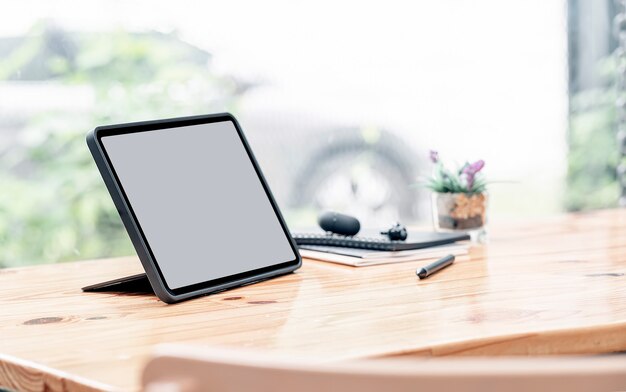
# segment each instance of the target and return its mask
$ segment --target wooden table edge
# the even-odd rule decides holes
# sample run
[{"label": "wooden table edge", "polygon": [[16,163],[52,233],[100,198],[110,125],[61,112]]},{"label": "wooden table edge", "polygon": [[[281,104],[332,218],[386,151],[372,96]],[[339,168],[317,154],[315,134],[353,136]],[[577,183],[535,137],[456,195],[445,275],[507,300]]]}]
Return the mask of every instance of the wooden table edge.
[{"label": "wooden table edge", "polygon": [[10,355],[0,354],[0,387],[16,388],[16,390],[66,391],[83,391],[87,392],[102,391],[121,391],[113,386],[74,375],[34,362],[18,358]]},{"label": "wooden table edge", "polygon": [[[431,356],[504,356],[510,355],[517,356],[566,355],[586,355],[605,354],[626,351],[626,321],[600,326],[584,326],[576,328],[558,328],[542,331],[506,334],[484,338],[451,342],[431,345],[427,348],[419,347],[392,352],[369,356],[368,358],[426,357]],[[616,351],[615,347],[620,347]]]},{"label": "wooden table edge", "polygon": [[[618,346],[626,350],[626,322],[619,322],[600,327],[586,326],[574,329],[555,329],[530,333],[515,333],[486,338],[478,338],[474,340],[433,345],[428,348],[418,348],[378,354],[358,358],[354,357],[336,360],[341,361],[392,358],[418,358],[448,356],[491,356],[495,355],[528,356],[582,354],[606,354],[607,339],[611,341],[611,346],[616,347],[616,340]],[[62,391],[115,391],[120,390],[113,386],[70,374],[50,367],[4,354],[0,354],[0,385],[11,388]],[[559,335],[559,340],[558,351],[554,351],[554,335]],[[37,385],[46,387],[40,388],[31,388]],[[551,344],[543,343],[544,339]]]}]

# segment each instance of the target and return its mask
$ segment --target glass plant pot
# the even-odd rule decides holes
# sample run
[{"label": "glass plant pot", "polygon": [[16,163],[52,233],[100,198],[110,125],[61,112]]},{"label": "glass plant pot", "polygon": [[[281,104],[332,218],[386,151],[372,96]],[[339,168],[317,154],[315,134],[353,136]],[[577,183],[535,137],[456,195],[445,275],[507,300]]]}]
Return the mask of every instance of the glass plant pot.
[{"label": "glass plant pot", "polygon": [[487,215],[487,206],[488,198],[486,193],[471,194],[461,193],[432,193],[432,209],[434,226],[436,231],[461,231],[468,232],[474,242],[486,242],[486,232],[485,228]]}]

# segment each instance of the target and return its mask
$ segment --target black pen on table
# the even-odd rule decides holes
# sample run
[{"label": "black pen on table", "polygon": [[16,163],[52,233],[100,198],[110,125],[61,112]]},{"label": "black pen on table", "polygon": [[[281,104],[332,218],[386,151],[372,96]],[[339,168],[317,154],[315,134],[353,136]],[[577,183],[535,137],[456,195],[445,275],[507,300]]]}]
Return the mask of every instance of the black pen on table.
[{"label": "black pen on table", "polygon": [[416,273],[419,278],[422,279],[426,278],[444,268],[454,263],[455,257],[454,255],[450,254],[428,265],[416,270]]}]

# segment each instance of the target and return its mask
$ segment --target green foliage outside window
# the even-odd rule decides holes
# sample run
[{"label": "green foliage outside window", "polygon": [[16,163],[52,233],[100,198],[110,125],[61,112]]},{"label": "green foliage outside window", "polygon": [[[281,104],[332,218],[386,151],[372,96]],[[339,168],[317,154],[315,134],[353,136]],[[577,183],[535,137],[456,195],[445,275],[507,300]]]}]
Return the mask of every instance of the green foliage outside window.
[{"label": "green foliage outside window", "polygon": [[[72,110],[73,102],[67,102],[68,110],[49,111],[35,114],[29,118],[25,129],[20,130],[19,139],[0,159],[0,267],[133,254],[133,249],[85,144],[85,134],[97,125],[232,110],[242,89],[236,81],[227,76],[218,76],[211,70],[209,54],[179,40],[175,35],[155,33],[134,34],[122,31],[104,34],[68,34],[39,25],[7,57],[0,68],[0,77],[18,84],[24,69],[34,69],[57,86],[86,88],[93,96],[93,107],[83,113]],[[62,49],[50,54],[55,45]],[[62,93],[57,100],[68,99]]]},{"label": "green foliage outside window", "polygon": [[613,86],[614,64],[609,59],[601,64],[600,71],[606,79],[606,88],[583,91],[571,98],[567,185],[565,204],[568,211],[574,211],[615,207],[620,193],[616,170],[620,160],[616,136],[616,112],[615,107],[616,93]]}]

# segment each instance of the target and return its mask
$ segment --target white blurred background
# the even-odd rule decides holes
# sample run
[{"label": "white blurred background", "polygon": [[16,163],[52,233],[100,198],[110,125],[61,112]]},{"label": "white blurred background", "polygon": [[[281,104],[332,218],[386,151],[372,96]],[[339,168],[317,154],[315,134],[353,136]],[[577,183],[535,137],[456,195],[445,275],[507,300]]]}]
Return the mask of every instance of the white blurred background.
[{"label": "white blurred background", "polygon": [[[332,208],[358,215],[366,226],[380,226],[394,220],[421,224],[430,222],[430,193],[414,185],[430,173],[428,149],[438,150],[442,158],[452,164],[485,159],[485,176],[495,182],[489,186],[491,219],[513,219],[564,212],[568,145],[568,15],[566,1],[445,0],[412,2],[314,1],[211,1],[54,1],[24,0],[3,5],[0,27],[0,37],[23,40],[54,31],[65,49],[72,47],[77,59],[72,65],[81,64],[81,37],[95,35],[105,39],[82,45],[113,45],[122,33],[130,37],[156,34],[206,54],[206,69],[211,79],[233,81],[228,88],[190,91],[194,78],[185,81],[183,90],[158,85],[159,78],[137,73],[147,79],[134,86],[131,73],[123,75],[129,81],[104,85],[58,71],[26,75],[27,61],[20,66],[15,53],[22,43],[5,44],[3,56],[14,64],[3,68],[5,82],[0,83],[0,169],[17,178],[36,178],[37,164],[16,163],[15,155],[1,153],[17,144],[32,145],[38,133],[53,134],[50,113],[73,113],[62,120],[76,128],[76,138],[100,122],[115,123],[218,111],[232,111],[240,120],[291,228],[312,225],[319,210]],[[113,251],[102,245],[81,249],[81,235],[66,234],[64,246],[43,250],[51,261],[123,253],[125,244]],[[179,106],[142,107],[141,98],[149,88],[158,90],[159,99],[171,99]],[[156,47],[154,54],[147,49],[142,56],[168,58],[168,52]],[[120,95],[134,104],[107,109]],[[6,258],[20,264],[19,248]],[[81,209],[75,224],[67,232],[79,230]],[[110,208],[101,193],[101,208]],[[101,224],[92,222],[95,237]],[[185,75],[185,67],[169,74]],[[81,174],[96,170],[90,165]],[[112,216],[108,225],[119,225]],[[97,110],[98,117],[84,116]]]}]

